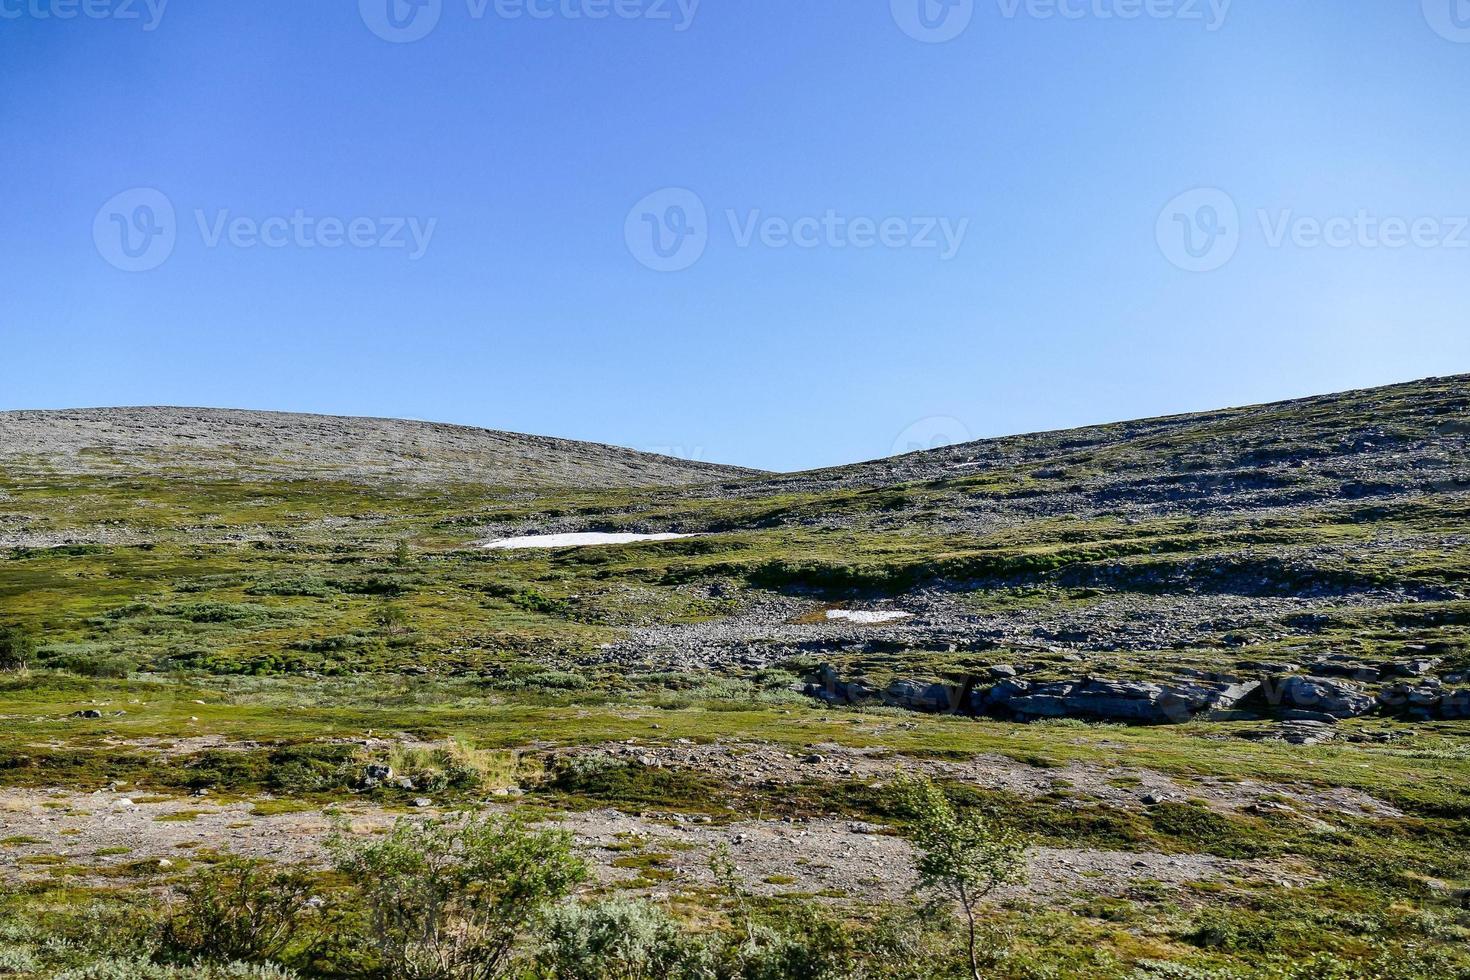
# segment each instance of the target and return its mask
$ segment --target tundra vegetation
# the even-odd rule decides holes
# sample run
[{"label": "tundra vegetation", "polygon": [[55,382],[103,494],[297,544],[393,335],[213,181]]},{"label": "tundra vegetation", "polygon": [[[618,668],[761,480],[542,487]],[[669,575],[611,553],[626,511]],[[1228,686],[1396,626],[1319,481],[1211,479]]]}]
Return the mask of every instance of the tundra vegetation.
[{"label": "tundra vegetation", "polygon": [[[765,476],[547,440],[271,416],[254,425],[248,413],[0,413],[0,977],[774,978],[778,977],[1427,978],[1470,976],[1470,389],[1453,377],[1283,404],[989,441],[815,473]],[[494,538],[587,531],[690,534],[690,538],[588,548],[487,551]],[[830,620],[830,609],[909,613],[891,621]],[[393,443],[377,463],[367,434]]]}]

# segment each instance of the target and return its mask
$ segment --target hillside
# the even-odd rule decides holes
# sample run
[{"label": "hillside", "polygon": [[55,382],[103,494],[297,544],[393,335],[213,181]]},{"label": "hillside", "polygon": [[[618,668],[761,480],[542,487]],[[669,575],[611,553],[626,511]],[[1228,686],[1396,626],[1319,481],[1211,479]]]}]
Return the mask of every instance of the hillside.
[{"label": "hillside", "polygon": [[[694,919],[742,938],[746,913],[830,955],[832,928],[878,942],[915,882],[911,823],[891,793],[895,776],[930,777],[959,809],[1024,835],[1029,878],[997,893],[986,915],[1003,944],[989,975],[1117,980],[1470,977],[1470,850],[1470,376],[1246,408],[998,439],[804,474],[749,474],[572,443],[411,423],[175,410],[0,415],[0,659],[0,870],[14,889],[0,925],[54,971],[78,947],[54,943],[60,905],[77,899],[131,914],[141,894],[181,887],[225,851],[323,873],[331,812],[366,839],[405,815],[522,812],[565,829],[596,871],[586,896],[670,897]],[[903,972],[825,972],[830,976],[971,976],[904,956],[948,949],[943,917],[904,918]],[[619,536],[588,547],[517,547],[575,535]],[[735,862],[738,890],[712,868],[722,853]]]},{"label": "hillside", "polygon": [[269,480],[332,479],[352,481],[383,480],[423,484],[464,483],[506,487],[637,487],[684,484],[751,475],[757,471],[687,461],[598,444],[425,422],[214,409],[145,407],[54,411],[0,412],[0,467],[13,472],[39,471],[62,474],[159,475]]}]

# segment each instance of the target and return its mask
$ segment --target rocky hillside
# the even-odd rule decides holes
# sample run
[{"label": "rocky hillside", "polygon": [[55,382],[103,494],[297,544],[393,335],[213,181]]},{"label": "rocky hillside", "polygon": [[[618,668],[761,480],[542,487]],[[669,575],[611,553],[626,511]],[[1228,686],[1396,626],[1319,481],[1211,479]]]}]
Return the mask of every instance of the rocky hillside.
[{"label": "rocky hillside", "polygon": [[746,494],[873,488],[922,483],[973,489],[996,481],[1017,483],[1009,497],[1023,512],[1069,514],[1142,508],[1152,512],[1201,513],[1340,499],[1364,499],[1406,491],[1470,488],[1470,374],[1247,407],[984,440],[886,459],[772,478],[739,491]]},{"label": "rocky hillside", "polygon": [[0,413],[0,466],[12,472],[36,471],[57,474],[187,475],[239,479],[338,479],[352,481],[379,479],[419,484],[466,483],[505,487],[641,487],[688,484],[753,475],[756,471],[675,459],[605,445],[425,422],[214,409],[148,407]]}]

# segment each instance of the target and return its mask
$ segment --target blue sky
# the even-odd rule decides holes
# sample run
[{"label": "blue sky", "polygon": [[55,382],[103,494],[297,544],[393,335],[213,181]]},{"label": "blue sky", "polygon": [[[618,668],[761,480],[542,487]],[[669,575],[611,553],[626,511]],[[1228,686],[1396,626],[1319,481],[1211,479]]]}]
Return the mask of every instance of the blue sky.
[{"label": "blue sky", "polygon": [[1470,370],[1470,125],[1470,4],[1463,0],[1060,0],[741,0],[423,0],[361,0],[210,3],[150,0],[0,0],[0,258],[0,408],[184,404],[423,418],[611,442],[709,460],[790,469],[864,459],[942,441],[1219,407]]}]

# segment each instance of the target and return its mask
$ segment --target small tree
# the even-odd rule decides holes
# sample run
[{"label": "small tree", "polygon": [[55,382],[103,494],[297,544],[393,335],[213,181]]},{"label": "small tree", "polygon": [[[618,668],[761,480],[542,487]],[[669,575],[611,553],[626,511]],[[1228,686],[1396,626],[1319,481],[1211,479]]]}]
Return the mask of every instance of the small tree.
[{"label": "small tree", "polygon": [[0,671],[22,672],[28,669],[36,654],[37,644],[33,635],[24,627],[17,625],[0,627]]},{"label": "small tree", "polygon": [[903,779],[894,786],[899,808],[911,820],[912,838],[918,850],[916,861],[920,889],[929,892],[937,902],[956,902],[965,916],[969,964],[974,980],[982,980],[978,943],[978,909],[984,900],[1002,886],[1026,880],[1026,838],[1011,830],[997,826],[975,812],[958,813],[941,789],[928,779]]},{"label": "small tree", "polygon": [[399,635],[406,631],[408,622],[408,614],[401,605],[391,601],[384,601],[375,611],[373,617],[374,622],[385,635],[390,637]]},{"label": "small tree", "polygon": [[202,959],[220,963],[239,962],[263,963],[277,959],[299,934],[311,913],[313,886],[310,876],[299,870],[276,868],[262,863],[231,858],[193,877],[179,888],[179,897],[163,925],[162,939],[164,948],[188,960]]},{"label": "small tree", "polygon": [[399,538],[395,544],[393,562],[396,566],[403,567],[410,565],[412,562],[412,555],[408,539],[406,538]]},{"label": "small tree", "polygon": [[515,817],[471,817],[422,822],[400,820],[388,835],[362,843],[338,836],[333,843],[337,866],[364,899],[371,935],[386,975],[407,980],[488,980],[507,975],[523,938],[548,907],[567,896],[588,874],[586,866],[573,852],[570,834],[559,831],[530,831]]}]

